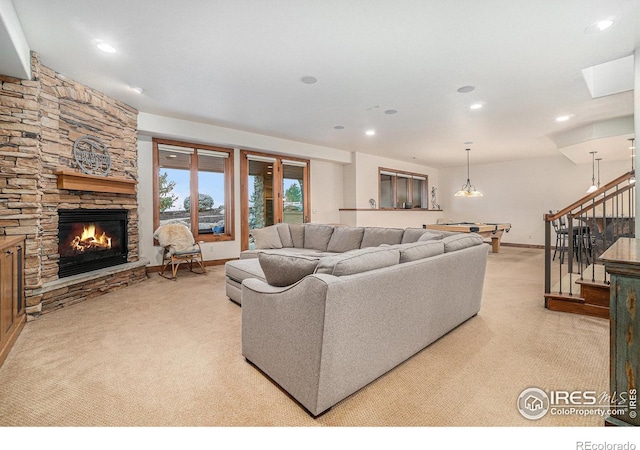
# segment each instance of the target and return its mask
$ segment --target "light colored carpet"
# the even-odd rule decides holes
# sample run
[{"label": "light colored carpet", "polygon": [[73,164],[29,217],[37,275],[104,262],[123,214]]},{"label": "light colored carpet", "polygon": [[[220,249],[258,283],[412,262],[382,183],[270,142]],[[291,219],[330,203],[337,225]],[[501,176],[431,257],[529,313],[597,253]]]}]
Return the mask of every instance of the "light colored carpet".
[{"label": "light colored carpet", "polygon": [[608,320],[550,311],[543,308],[543,250],[502,247],[499,254],[490,253],[481,313],[406,362],[337,405],[318,419],[313,419],[276,386],[241,357],[241,308],[229,301],[224,295],[224,267],[211,267],[206,276],[181,272],[177,282],[170,281],[153,274],[143,283],[48,314],[27,325],[0,371],[0,426],[249,426],[359,427],[380,426],[407,427],[436,426],[603,426],[601,416],[546,416],[538,421],[528,421],[517,412],[516,402],[521,390],[533,386],[545,389],[608,391]]}]

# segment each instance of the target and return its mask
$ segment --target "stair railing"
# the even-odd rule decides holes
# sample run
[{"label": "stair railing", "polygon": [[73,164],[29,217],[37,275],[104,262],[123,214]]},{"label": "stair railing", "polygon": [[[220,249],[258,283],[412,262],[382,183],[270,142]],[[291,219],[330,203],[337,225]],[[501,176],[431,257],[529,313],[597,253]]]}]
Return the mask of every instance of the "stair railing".
[{"label": "stair railing", "polygon": [[[608,283],[605,270],[596,270],[600,255],[620,237],[635,237],[635,172],[630,171],[603,186],[561,210],[544,214],[545,228],[545,306],[546,308],[549,296],[573,296],[575,280],[584,280],[586,276],[593,283]],[[555,245],[552,245],[552,234],[555,230]]]}]

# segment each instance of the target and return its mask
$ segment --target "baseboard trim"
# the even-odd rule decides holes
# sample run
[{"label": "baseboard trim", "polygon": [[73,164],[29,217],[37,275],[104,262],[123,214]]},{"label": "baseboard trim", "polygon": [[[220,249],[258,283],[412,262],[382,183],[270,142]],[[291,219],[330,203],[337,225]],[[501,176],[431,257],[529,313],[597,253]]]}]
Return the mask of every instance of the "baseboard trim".
[{"label": "baseboard trim", "polygon": [[531,244],[527,244],[509,243],[501,242],[500,245],[502,247],[509,247],[528,248],[539,249],[543,249],[546,247],[543,245]]},{"label": "baseboard trim", "polygon": [[[216,266],[223,265],[229,261],[237,260],[239,258],[224,258],[226,259],[207,260],[203,261],[205,266]],[[150,265],[146,267],[147,272],[159,272],[162,267],[161,265],[153,266]],[[188,270],[188,264],[180,264],[179,271],[184,269]]]}]

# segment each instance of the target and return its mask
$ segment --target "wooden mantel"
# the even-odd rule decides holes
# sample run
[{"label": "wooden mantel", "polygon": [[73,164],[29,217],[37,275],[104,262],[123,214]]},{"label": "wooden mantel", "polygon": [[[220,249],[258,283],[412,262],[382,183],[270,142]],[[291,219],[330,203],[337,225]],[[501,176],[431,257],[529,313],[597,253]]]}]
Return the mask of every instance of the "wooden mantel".
[{"label": "wooden mantel", "polygon": [[57,185],[58,189],[76,190],[113,193],[130,194],[135,194],[137,181],[123,178],[92,175],[74,172],[69,170],[58,170],[54,172],[57,176]]}]

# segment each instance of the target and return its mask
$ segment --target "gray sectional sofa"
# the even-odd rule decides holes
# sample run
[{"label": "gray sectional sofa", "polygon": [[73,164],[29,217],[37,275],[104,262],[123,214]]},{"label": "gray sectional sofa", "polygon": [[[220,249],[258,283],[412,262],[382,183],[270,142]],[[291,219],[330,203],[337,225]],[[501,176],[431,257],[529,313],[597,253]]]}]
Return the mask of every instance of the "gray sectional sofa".
[{"label": "gray sectional sofa", "polygon": [[480,236],[473,234],[436,233],[421,229],[360,228],[312,224],[293,226],[281,224],[254,236],[259,250],[244,253],[241,259],[227,263],[227,292],[234,301],[242,304],[242,355],[284,389],[312,415],[317,416],[404,361],[479,312],[489,247]]},{"label": "gray sectional sofa", "polygon": [[[391,245],[415,243],[421,240],[434,240],[459,233],[443,232],[417,228],[352,227],[320,224],[289,224],[283,223],[251,231],[256,249],[241,252],[239,261],[232,261],[226,264],[226,296],[237,304],[242,304],[242,281],[247,278],[256,278],[266,281],[261,265],[256,260],[260,253],[307,256],[316,259],[328,256],[334,256],[350,251],[384,245]],[[244,260],[254,260],[249,262]]]}]

